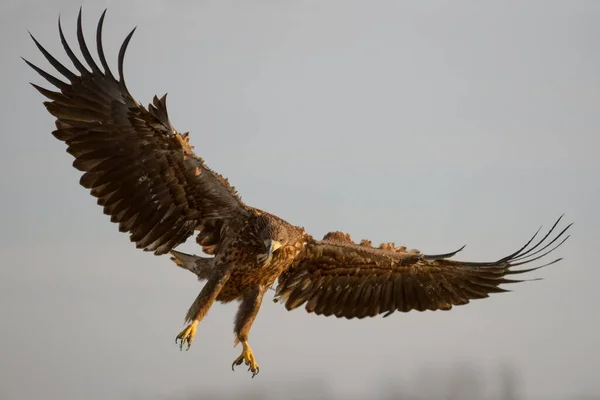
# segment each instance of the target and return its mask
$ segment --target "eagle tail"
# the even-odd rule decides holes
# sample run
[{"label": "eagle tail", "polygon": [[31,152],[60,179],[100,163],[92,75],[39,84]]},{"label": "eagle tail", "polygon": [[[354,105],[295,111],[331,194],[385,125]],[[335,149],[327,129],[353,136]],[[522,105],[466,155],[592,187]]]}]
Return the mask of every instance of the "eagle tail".
[{"label": "eagle tail", "polygon": [[177,265],[182,268],[188,270],[193,273],[197,275],[199,279],[207,279],[210,272],[213,266],[213,258],[202,257],[188,254],[180,252],[175,250],[171,250],[170,252],[172,256],[170,259]]}]

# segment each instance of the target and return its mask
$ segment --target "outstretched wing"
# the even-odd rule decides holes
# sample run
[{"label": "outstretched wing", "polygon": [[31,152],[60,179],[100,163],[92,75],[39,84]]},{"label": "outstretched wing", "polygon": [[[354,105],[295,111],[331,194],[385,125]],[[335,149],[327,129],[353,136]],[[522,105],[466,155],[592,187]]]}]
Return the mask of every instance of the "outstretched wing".
[{"label": "outstretched wing", "polygon": [[119,224],[120,231],[130,233],[130,237],[137,247],[161,255],[184,241],[197,229],[218,231],[223,220],[246,214],[246,207],[225,178],[209,169],[200,158],[193,153],[186,134],[180,134],[170,123],[167,112],[165,97],[159,99],[155,96],[153,103],[146,109],[130,95],[123,77],[123,62],[126,49],[135,29],[127,36],[120,49],[118,60],[118,80],[113,76],[105,57],[101,40],[105,9],[97,26],[97,50],[102,69],[96,64],[87,47],[83,34],[80,9],[77,25],[77,39],[87,67],[74,54],[64,36],[59,19],[59,34],[64,49],[79,74],[75,74],[47,52],[32,35],[34,42],[51,65],[67,79],[68,83],[54,77],[26,60],[26,63],[60,91],[51,91],[32,84],[40,92],[51,100],[44,103],[49,112],[57,118],[54,136],[68,145],[67,151],[75,157],[74,167],[84,172],[79,183],[91,191],[112,221]]},{"label": "outstretched wing", "polygon": [[498,285],[522,281],[505,277],[530,271],[555,263],[558,259],[538,267],[518,271],[511,268],[540,259],[561,245],[569,236],[563,237],[570,225],[553,238],[549,238],[561,218],[537,244],[530,246],[537,234],[519,250],[494,262],[466,262],[450,260],[459,250],[448,254],[424,255],[416,251],[408,252],[404,249],[394,249],[389,244],[378,249],[367,243],[360,245],[354,244],[346,235],[327,235],[324,240],[307,244],[305,251],[290,269],[279,278],[276,299],[285,303],[286,309],[291,310],[304,304],[307,311],[320,315],[353,318],[362,318],[385,313],[385,317],[396,311],[407,312],[411,310],[448,310],[454,305],[468,304],[469,300],[488,297],[489,293],[506,292]]}]

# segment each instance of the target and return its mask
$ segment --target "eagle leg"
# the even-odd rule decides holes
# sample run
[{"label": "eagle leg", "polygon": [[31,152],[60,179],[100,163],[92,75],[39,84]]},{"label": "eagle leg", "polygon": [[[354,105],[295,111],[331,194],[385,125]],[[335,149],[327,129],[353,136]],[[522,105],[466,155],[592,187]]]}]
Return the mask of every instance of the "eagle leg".
[{"label": "eagle leg", "polygon": [[243,299],[236,316],[234,331],[236,336],[234,346],[241,342],[243,347],[242,353],[232,364],[232,370],[243,363],[249,367],[248,370],[252,372],[252,377],[256,376],[259,372],[259,368],[248,341],[249,332],[259,310],[262,302],[263,296],[268,287],[260,285],[244,293]]},{"label": "eagle leg", "polygon": [[188,311],[185,322],[191,322],[186,328],[177,335],[175,342],[180,341],[179,346],[181,351],[185,342],[187,342],[187,351],[191,347],[196,331],[197,325],[205,316],[229,278],[233,269],[229,264],[225,264],[215,267],[208,278],[207,282]]}]

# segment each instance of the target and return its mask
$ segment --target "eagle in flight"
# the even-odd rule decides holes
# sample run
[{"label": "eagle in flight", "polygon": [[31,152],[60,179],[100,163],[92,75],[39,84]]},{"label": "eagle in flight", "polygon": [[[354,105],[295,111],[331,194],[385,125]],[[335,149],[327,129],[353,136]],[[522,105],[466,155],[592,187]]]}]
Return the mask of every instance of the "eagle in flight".
[{"label": "eagle in flight", "polygon": [[[165,97],[157,98],[146,108],[130,94],[123,76],[124,55],[135,29],[125,38],[118,55],[118,77],[111,72],[102,46],[102,31],[106,9],[97,24],[96,43],[99,66],[95,61],[84,39],[80,10],[77,22],[77,40],[84,62],[76,56],[65,38],[59,19],[58,26],[61,43],[76,72],[60,63],[32,36],[36,46],[63,78],[59,79],[26,60],[23,60],[58,90],[51,90],[32,84],[48,100],[43,104],[56,119],[53,135],[67,145],[67,150],[74,158],[73,166],[83,172],[79,183],[89,190],[121,232],[128,232],[136,247],[160,255],[170,252],[177,264],[193,272],[206,282],[186,315],[187,326],[176,338],[180,348],[191,345],[199,323],[215,301],[224,302],[241,301],[234,323],[235,342],[243,345],[241,355],[232,363],[232,368],[245,362],[254,377],[260,370],[248,341],[249,333],[266,291],[277,281],[275,300],[283,303],[288,310],[303,306],[310,313],[348,319],[415,310],[447,310],[493,293],[507,291],[498,285],[522,281],[507,277],[553,264],[561,259],[533,268],[516,270],[512,268],[540,259],[561,245],[568,238],[565,234],[570,225],[553,235],[560,218],[540,241],[533,242],[536,235],[516,251],[493,262],[464,262],[449,259],[460,250],[444,254],[428,255],[389,243],[373,246],[368,239],[356,244],[343,232],[329,232],[321,241],[314,238],[303,229],[265,211],[246,205],[228,180],[208,167],[202,158],[193,151],[188,134],[179,132],[169,120]],[[196,242],[209,257],[199,257],[172,250],[197,231]]]}]

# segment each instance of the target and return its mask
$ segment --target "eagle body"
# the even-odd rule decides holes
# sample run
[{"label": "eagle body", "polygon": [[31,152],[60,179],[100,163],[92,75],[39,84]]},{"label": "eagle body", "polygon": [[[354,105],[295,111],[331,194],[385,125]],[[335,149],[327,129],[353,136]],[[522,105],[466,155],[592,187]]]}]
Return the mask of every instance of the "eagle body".
[{"label": "eagle body", "polygon": [[[302,228],[294,226],[280,218],[273,215],[257,209],[250,209],[249,216],[243,224],[225,225],[222,231],[223,244],[219,252],[214,259],[215,266],[232,264],[236,266],[216,299],[221,302],[229,302],[240,298],[246,292],[252,288],[258,286],[270,287],[274,282],[292,263],[303,248],[308,237]],[[274,232],[268,234],[278,238],[277,242],[282,244],[270,257],[268,256],[263,232],[271,227]]]},{"label": "eagle body", "polygon": [[[116,75],[110,68],[103,49],[102,32],[106,10],[100,18],[96,32],[97,64],[84,38],[81,11],[77,20],[77,40],[83,60],[76,56],[64,35],[60,21],[58,25],[62,46],[72,65],[70,69],[56,59],[32,36],[35,45],[60,75],[60,79],[26,60],[24,61],[56,89],[51,90],[32,84],[47,100],[44,104],[49,113],[55,117],[54,137],[65,144],[67,152],[74,157],[73,166],[82,172],[80,184],[89,191],[120,231],[127,233],[137,248],[159,255],[171,253],[176,264],[192,272],[205,283],[186,315],[187,326],[176,338],[181,349],[186,342],[190,348],[199,324],[215,301],[221,302],[240,301],[234,324],[235,342],[243,345],[242,354],[233,361],[232,368],[245,362],[254,377],[260,370],[249,344],[249,333],[267,290],[276,283],[275,299],[291,310],[303,306],[308,313],[348,319],[390,315],[395,312],[446,310],[495,293],[508,291],[499,286],[523,281],[509,277],[556,263],[560,258],[527,270],[514,268],[543,258],[564,243],[569,225],[553,235],[562,216],[540,240],[534,241],[539,231],[519,249],[494,261],[474,262],[450,259],[462,249],[448,253],[431,255],[385,243],[375,246],[367,239],[355,243],[346,232],[330,232],[318,241],[304,231],[276,216],[245,204],[226,178],[209,168],[202,157],[196,154],[188,133],[182,133],[173,126],[167,113],[166,96],[154,98],[146,108],[130,94],[125,82],[123,70],[124,57],[135,28],[125,39],[119,51]],[[185,254],[174,249],[196,233],[196,243],[208,257]]]}]

